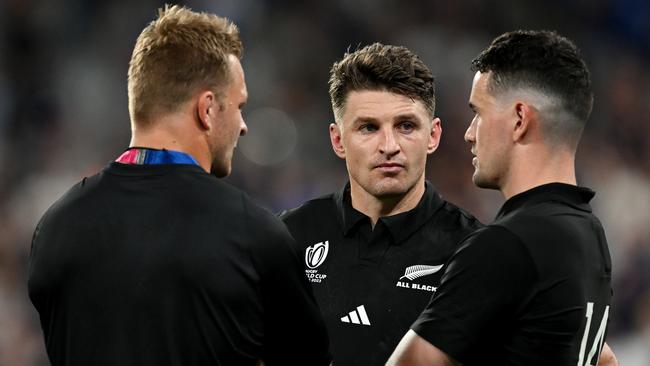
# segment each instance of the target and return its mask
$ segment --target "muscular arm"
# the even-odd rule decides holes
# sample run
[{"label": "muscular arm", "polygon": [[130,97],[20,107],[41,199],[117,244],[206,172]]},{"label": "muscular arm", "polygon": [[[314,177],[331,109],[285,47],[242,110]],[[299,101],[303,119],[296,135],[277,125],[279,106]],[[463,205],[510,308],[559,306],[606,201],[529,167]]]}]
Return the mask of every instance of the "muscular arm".
[{"label": "muscular arm", "polygon": [[461,366],[462,364],[454,360],[439,349],[421,337],[412,330],[409,330],[399,343],[386,365],[389,366],[416,366],[420,365],[435,366]]}]

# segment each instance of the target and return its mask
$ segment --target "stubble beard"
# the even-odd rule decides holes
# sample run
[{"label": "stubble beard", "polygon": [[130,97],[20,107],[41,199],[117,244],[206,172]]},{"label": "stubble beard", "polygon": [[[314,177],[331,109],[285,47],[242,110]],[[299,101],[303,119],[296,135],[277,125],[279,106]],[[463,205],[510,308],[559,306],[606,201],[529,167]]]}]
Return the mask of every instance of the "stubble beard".
[{"label": "stubble beard", "polygon": [[420,180],[418,175],[412,182],[407,180],[408,177],[399,177],[399,175],[394,177],[384,177],[374,184],[371,184],[368,191],[371,195],[379,199],[398,199],[403,197],[413,190]]},{"label": "stubble beard", "polygon": [[228,176],[231,172],[231,166],[232,152],[229,159],[227,155],[227,152],[217,146],[214,146],[210,149],[212,158],[211,163],[211,174],[218,178],[223,178]]},{"label": "stubble beard", "polygon": [[478,187],[484,189],[492,189],[499,190],[500,188],[498,181],[495,176],[491,178],[486,176],[486,174],[482,174],[477,166],[475,169],[472,179],[473,183]]}]

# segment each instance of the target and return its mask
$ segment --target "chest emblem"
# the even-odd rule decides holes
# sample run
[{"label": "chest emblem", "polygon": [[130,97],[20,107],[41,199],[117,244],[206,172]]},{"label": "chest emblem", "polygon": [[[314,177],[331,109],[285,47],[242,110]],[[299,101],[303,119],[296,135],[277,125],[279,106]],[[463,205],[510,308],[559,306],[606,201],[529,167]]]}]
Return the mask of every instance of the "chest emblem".
[{"label": "chest emblem", "polygon": [[396,287],[406,288],[410,289],[419,290],[430,292],[436,292],[437,287],[429,285],[412,282],[416,279],[426,276],[431,275],[436,273],[442,269],[443,265],[416,265],[407,267],[403,276],[400,277],[396,284]]},{"label": "chest emblem", "polygon": [[444,265],[438,265],[434,266],[430,265],[416,265],[412,266],[406,267],[404,275],[399,280],[406,278],[412,281],[417,278],[433,274],[439,271]]},{"label": "chest emblem", "polygon": [[325,242],[320,242],[308,247],[305,253],[305,263],[307,267],[311,269],[315,269],[321,265],[325,260],[327,256],[329,249],[329,245],[328,241],[323,241]]}]

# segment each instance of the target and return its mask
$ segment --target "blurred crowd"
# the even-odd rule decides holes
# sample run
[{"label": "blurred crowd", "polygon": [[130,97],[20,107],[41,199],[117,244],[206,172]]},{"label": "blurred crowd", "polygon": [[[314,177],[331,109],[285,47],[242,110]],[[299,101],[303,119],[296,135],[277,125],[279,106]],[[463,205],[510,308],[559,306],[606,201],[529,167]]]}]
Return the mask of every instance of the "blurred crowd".
[{"label": "blurred crowd", "polygon": [[[345,164],[331,152],[327,125],[333,120],[327,90],[328,68],[348,50],[376,41],[407,46],[420,55],[437,77],[437,114],[443,122],[443,145],[430,157],[426,175],[444,197],[471,212],[488,224],[504,201],[498,193],[476,189],[471,183],[471,153],[462,136],[472,116],[467,104],[472,77],[470,62],[498,33],[519,28],[556,30],[577,42],[591,70],[595,94],[595,107],[579,151],[577,165],[580,184],[598,191],[592,205],[605,226],[614,265],[614,296],[608,339],[623,366],[650,365],[650,142],[650,68],[646,67],[650,54],[650,2],[643,0],[552,0],[541,2],[510,0],[413,1],[363,0],[358,1],[222,0],[195,0],[179,4],[229,17],[239,25],[245,48],[243,61],[250,98],[244,112],[250,133],[240,140],[230,181],[275,212],[295,206],[305,200],[338,189],[346,180]],[[127,105],[126,75],[132,48],[138,35],[164,1],[1,0],[0,11],[0,365],[21,366],[47,365],[39,322],[25,292],[31,236],[39,217],[60,195],[84,176],[94,174],[129,145],[130,129]]]}]

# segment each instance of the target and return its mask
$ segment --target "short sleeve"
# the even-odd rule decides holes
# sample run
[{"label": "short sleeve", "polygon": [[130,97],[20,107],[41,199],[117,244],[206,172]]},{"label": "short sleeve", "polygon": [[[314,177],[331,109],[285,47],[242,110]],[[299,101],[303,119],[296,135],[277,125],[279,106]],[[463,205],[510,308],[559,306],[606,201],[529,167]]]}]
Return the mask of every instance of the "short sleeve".
[{"label": "short sleeve", "polygon": [[532,259],[525,247],[516,236],[503,227],[489,226],[480,230],[466,238],[457,251],[450,259],[440,285],[430,302],[411,328],[420,336],[458,361],[466,363],[470,355],[480,351],[485,346],[485,342],[498,333],[498,328],[511,321],[520,305],[532,288],[537,275]]}]

